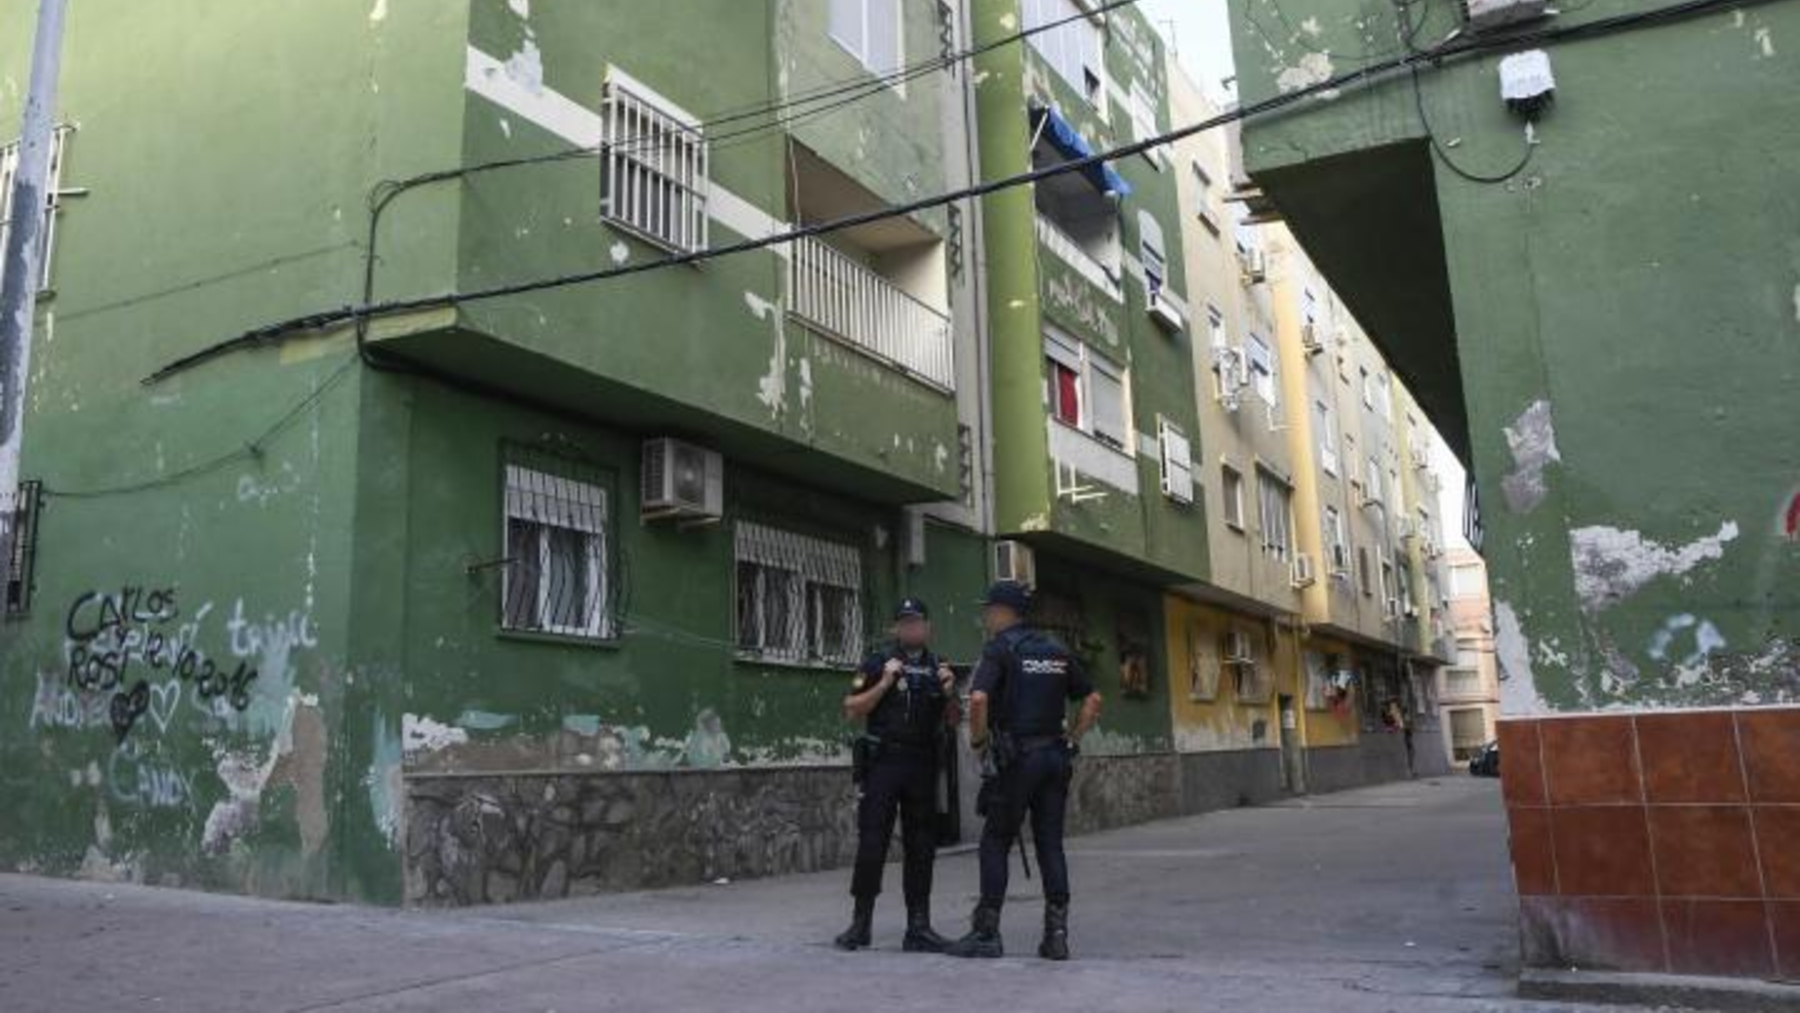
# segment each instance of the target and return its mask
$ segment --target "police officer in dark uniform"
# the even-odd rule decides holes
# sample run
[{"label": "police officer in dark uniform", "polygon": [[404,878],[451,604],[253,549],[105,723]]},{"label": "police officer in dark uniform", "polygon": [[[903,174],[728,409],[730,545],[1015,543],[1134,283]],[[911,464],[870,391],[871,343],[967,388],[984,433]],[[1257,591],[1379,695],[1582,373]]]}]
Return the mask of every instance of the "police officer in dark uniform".
[{"label": "police officer in dark uniform", "polygon": [[908,914],[904,948],[907,952],[941,952],[949,942],[931,927],[930,903],[935,855],[939,751],[951,710],[954,676],[949,666],[929,650],[929,613],[923,601],[907,597],[896,610],[892,645],[871,655],[861,664],[843,708],[847,717],[866,719],[865,733],[856,743],[856,766],[861,792],[858,813],[858,843],[851,888],[854,904],[853,922],[835,941],[841,949],[854,950],[870,946],[872,911],[881,886],[888,848],[898,813],[904,850],[903,888]]},{"label": "police officer in dark uniform", "polygon": [[[983,601],[983,620],[990,637],[974,677],[969,707],[971,743],[984,754],[984,764],[991,773],[983,788],[985,822],[980,844],[980,897],[972,918],[972,931],[946,949],[953,956],[998,958],[1004,954],[998,925],[1008,882],[1008,857],[1028,813],[1046,900],[1044,931],[1038,954],[1049,960],[1068,960],[1067,919],[1070,893],[1063,839],[1067,797],[1079,740],[1097,721],[1102,701],[1077,659],[1060,642],[1024,623],[1031,599],[1027,587],[1010,581],[993,584]],[[1082,704],[1072,727],[1066,724],[1068,705],[1077,700]]]}]

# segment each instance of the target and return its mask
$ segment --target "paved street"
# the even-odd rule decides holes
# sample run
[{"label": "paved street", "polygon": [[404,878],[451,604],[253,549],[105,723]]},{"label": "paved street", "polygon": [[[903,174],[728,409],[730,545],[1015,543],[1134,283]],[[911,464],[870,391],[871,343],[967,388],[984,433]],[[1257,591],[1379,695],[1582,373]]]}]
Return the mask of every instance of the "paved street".
[{"label": "paved street", "polygon": [[[407,912],[275,903],[136,888],[0,876],[0,1010],[14,1012],[138,1009],[191,1011],[652,1010],[1032,1009],[1037,1010],[1434,1010],[1555,1009],[1510,999],[1515,923],[1495,784],[1448,777],[1080,837],[1073,844],[1075,962],[1057,967],[1035,959],[1036,885],[1017,882],[1005,925],[1011,955],[1006,961],[969,963],[901,954],[897,867],[878,915],[878,951],[846,956],[826,944],[846,917],[845,874],[835,873],[508,908],[450,912]],[[960,929],[974,888],[974,857],[964,852],[940,861],[940,929]]]}]

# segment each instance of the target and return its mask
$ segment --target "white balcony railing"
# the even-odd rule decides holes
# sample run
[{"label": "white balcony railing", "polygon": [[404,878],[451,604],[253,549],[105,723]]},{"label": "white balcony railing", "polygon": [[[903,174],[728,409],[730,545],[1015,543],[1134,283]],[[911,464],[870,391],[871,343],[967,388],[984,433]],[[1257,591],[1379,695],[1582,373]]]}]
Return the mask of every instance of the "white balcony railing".
[{"label": "white balcony railing", "polygon": [[1116,300],[1123,300],[1123,292],[1119,282],[1101,262],[1090,254],[1053,222],[1040,214],[1037,218],[1037,231],[1040,243],[1090,282]]},{"label": "white balcony railing", "polygon": [[947,392],[955,388],[951,320],[943,313],[923,303],[880,276],[817,239],[801,239],[793,242],[788,288],[788,311],[808,324]]}]

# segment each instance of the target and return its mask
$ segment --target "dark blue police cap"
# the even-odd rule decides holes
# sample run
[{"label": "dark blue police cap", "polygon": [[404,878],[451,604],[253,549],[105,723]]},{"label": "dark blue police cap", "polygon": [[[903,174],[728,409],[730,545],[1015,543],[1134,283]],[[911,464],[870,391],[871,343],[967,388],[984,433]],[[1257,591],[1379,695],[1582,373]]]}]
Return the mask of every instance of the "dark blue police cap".
[{"label": "dark blue police cap", "polygon": [[894,614],[894,620],[899,621],[910,619],[929,619],[929,610],[926,604],[920,599],[913,597],[906,597],[901,600]]},{"label": "dark blue police cap", "polygon": [[1029,610],[1031,599],[1030,589],[1023,584],[1013,581],[998,581],[991,585],[979,603],[985,606],[1000,606],[1008,608],[1022,615]]}]

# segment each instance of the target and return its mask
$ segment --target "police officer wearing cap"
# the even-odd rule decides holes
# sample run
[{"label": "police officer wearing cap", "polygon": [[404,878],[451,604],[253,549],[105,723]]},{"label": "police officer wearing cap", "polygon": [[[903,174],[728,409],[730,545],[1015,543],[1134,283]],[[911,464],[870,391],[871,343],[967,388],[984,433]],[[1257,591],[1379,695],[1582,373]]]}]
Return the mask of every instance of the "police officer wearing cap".
[{"label": "police officer wearing cap", "polygon": [[[1001,582],[992,586],[983,600],[983,621],[990,637],[975,674],[969,704],[970,737],[993,776],[984,786],[984,827],[980,843],[980,898],[972,916],[972,931],[946,949],[953,956],[998,958],[1004,953],[998,924],[1008,884],[1008,857],[1028,814],[1046,900],[1043,937],[1037,953],[1049,960],[1068,960],[1067,919],[1070,894],[1063,840],[1067,797],[1079,740],[1097,722],[1102,701],[1079,662],[1060,642],[1024,622],[1030,606],[1030,591],[1019,583]],[[1081,702],[1072,726],[1066,722],[1070,702]]]},{"label": "police officer wearing cap", "polygon": [[843,705],[846,717],[865,719],[865,732],[856,744],[856,764],[861,792],[858,813],[858,844],[851,887],[855,910],[850,927],[836,938],[836,946],[849,951],[870,946],[872,912],[881,884],[889,845],[898,813],[904,850],[903,887],[908,915],[903,947],[907,952],[941,952],[949,941],[932,930],[930,907],[936,840],[937,780],[943,731],[954,715],[951,705],[955,677],[949,666],[929,650],[929,612],[922,600],[905,598],[896,609],[892,645],[869,656],[862,664]]}]

